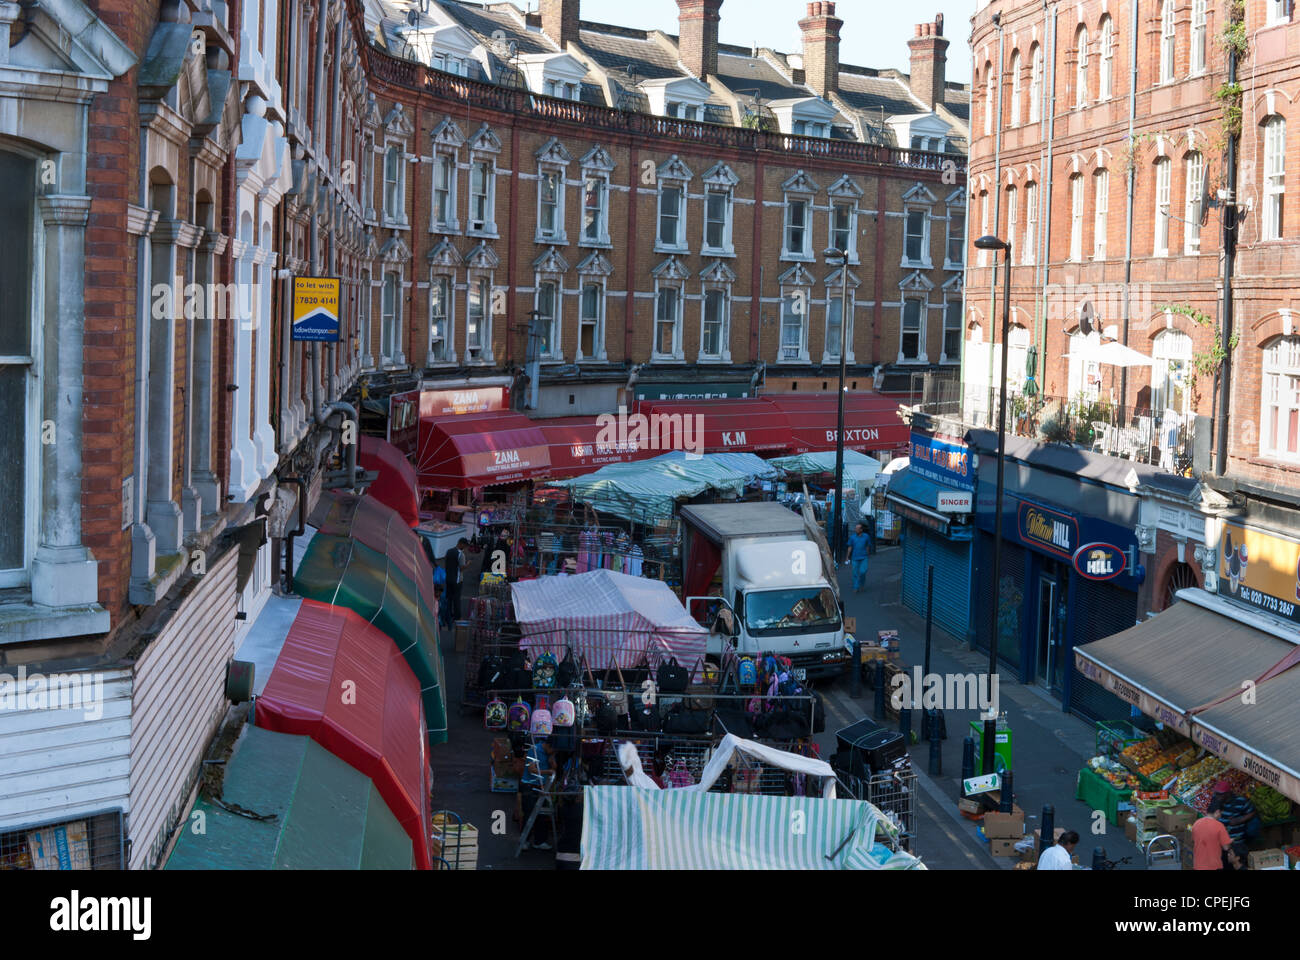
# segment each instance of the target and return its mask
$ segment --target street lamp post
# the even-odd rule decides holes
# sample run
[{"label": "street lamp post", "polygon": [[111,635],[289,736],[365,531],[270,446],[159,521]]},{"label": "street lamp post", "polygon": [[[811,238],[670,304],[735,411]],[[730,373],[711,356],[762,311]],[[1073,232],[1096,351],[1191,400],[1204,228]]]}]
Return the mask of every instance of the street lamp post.
[{"label": "street lamp post", "polygon": [[833,507],[832,556],[835,563],[842,563],[842,553],[844,548],[842,507],[844,498],[843,489],[845,420],[844,401],[846,370],[847,325],[849,320],[847,312],[847,300],[849,257],[848,251],[831,247],[824,251],[828,266],[834,266],[837,258],[841,267],[841,305],[838,386],[835,483],[834,503]]},{"label": "street lamp post", "polygon": [[[998,626],[1000,575],[1000,559],[1002,539],[1006,422],[1010,277],[1012,244],[991,235],[986,235],[977,239],[974,244],[978,249],[1004,251],[1004,297],[1001,330],[1001,351],[999,401],[994,531],[992,574],[992,599],[990,607],[989,662],[987,683],[991,692],[993,679],[997,672]],[[982,772],[991,773],[994,769],[994,751],[996,735],[996,718],[984,722]]]}]

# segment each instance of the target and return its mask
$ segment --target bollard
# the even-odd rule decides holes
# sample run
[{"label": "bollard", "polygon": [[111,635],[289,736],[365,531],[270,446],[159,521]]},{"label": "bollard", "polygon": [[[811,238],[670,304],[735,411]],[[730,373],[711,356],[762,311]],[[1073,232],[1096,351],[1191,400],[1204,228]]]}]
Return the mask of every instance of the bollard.
[{"label": "bollard", "polygon": [[[962,762],[962,781],[975,777],[975,741],[973,737],[968,736],[963,739]],[[962,796],[967,796],[963,787]]]},{"label": "bollard", "polygon": [[1003,813],[1012,813],[1014,808],[1013,805],[1013,772],[1009,769],[1003,772],[1000,783],[1000,794],[999,811]]},{"label": "bollard", "polygon": [[853,699],[860,699],[862,695],[862,675],[863,665],[861,659],[861,641],[855,636],[852,647],[852,660],[851,689],[850,694]]},{"label": "bollard", "polygon": [[905,745],[910,747],[912,730],[912,723],[911,708],[904,706],[899,709],[899,732],[903,737]]},{"label": "bollard", "polygon": [[932,716],[933,710],[929,709],[922,709],[921,713],[920,738],[927,741],[931,738]]},{"label": "bollard", "polygon": [[1043,805],[1040,823],[1040,854],[1054,844],[1054,807],[1051,803]]},{"label": "bollard", "polygon": [[884,674],[883,661],[877,660],[874,664],[873,682],[875,695],[874,702],[874,719],[883,720],[886,716],[885,703],[886,705]]},{"label": "bollard", "polygon": [[982,748],[982,774],[986,775],[995,772],[996,719],[986,718],[983,723]]},{"label": "bollard", "polygon": [[1092,859],[1092,870],[1105,870],[1107,861],[1105,847],[1095,847]]},{"label": "bollard", "polygon": [[936,728],[932,724],[931,731],[929,762],[929,773],[933,776],[942,776],[942,740],[935,736]]}]

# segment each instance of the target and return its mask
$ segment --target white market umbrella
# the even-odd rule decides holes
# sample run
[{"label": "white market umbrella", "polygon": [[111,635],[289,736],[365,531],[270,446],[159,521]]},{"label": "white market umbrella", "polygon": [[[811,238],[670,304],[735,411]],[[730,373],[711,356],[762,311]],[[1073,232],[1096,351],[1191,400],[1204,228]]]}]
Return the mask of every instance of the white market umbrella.
[{"label": "white market umbrella", "polygon": [[1079,358],[1092,362],[1124,368],[1153,366],[1154,361],[1149,357],[1116,341],[1109,341],[1078,353],[1069,353],[1064,356],[1068,359]]}]

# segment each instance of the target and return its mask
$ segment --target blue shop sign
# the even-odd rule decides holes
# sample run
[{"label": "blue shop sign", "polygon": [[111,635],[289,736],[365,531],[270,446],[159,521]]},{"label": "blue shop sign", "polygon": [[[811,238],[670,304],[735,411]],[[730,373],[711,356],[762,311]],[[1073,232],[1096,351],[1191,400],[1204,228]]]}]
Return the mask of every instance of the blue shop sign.
[{"label": "blue shop sign", "polygon": [[967,446],[958,442],[945,440],[913,431],[910,438],[909,468],[916,474],[938,483],[966,490],[975,490],[975,474],[971,461],[971,452]]}]

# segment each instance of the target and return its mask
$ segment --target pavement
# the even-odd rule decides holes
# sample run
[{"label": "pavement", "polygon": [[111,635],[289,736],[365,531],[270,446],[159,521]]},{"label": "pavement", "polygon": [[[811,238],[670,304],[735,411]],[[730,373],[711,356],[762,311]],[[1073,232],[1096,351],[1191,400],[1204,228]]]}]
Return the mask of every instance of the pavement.
[{"label": "pavement", "polygon": [[[1074,799],[1077,772],[1095,752],[1094,726],[1069,714],[1042,689],[1006,677],[998,692],[1013,733],[1015,802],[1026,811],[1026,832],[1037,828],[1044,803],[1055,807],[1055,825],[1079,831],[1078,862],[1090,865],[1094,847],[1104,847],[1110,859],[1133,858],[1119,869],[1142,867],[1141,853],[1118,829],[1099,818],[1106,833],[1096,834],[1088,805]],[[466,655],[456,653],[451,635],[442,637],[449,707],[449,742],[432,750],[435,809],[449,809],[479,829],[479,869],[553,869],[554,853],[530,850],[514,857],[519,835],[513,820],[515,795],[490,793],[489,758],[493,734],[482,727],[482,709],[459,710]],[[927,741],[909,747],[919,788],[916,836],[912,850],[932,869],[983,870],[1014,869],[1015,858],[992,858],[974,823],[959,813],[962,740],[977,710],[946,712],[948,739],[941,744],[941,773],[929,774],[930,749]],[[923,663],[925,622],[901,603],[902,549],[883,545],[871,559],[867,588],[854,594],[847,568],[840,575],[848,616],[856,617],[859,636],[872,638],[879,629],[899,631],[902,666]],[[826,700],[827,730],[816,738],[825,759],[835,750],[835,732],[874,711],[874,692],[864,683],[860,699],[853,699],[848,677],[817,685]],[[932,633],[931,671],[935,673],[981,674],[987,667],[987,658],[936,627]],[[919,735],[920,716],[912,724]]]}]

